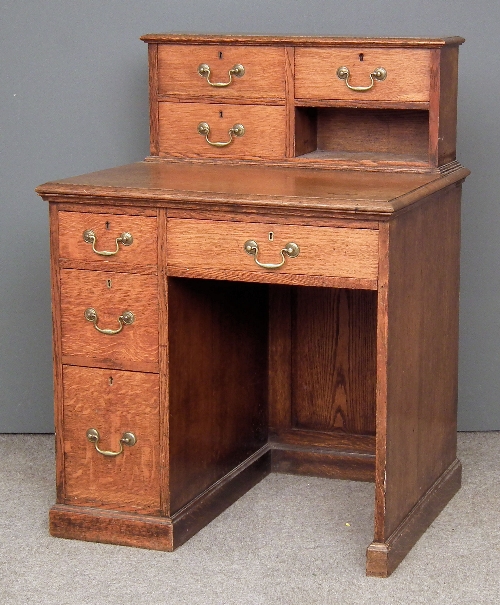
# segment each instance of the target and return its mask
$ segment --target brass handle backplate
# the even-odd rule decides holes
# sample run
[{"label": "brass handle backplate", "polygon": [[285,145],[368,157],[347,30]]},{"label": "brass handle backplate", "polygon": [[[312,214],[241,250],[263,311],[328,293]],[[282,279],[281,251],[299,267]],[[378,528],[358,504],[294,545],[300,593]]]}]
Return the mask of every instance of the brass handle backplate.
[{"label": "brass handle backplate", "polygon": [[233,76],[238,78],[242,77],[245,73],[245,69],[243,65],[239,64],[234,65],[228,72],[229,78],[229,82],[211,82],[210,79],[211,70],[208,64],[199,64],[197,71],[200,76],[205,78],[210,86],[220,88],[229,86],[233,81]]},{"label": "brass handle backplate", "polygon": [[98,314],[94,308],[87,308],[84,312],[85,319],[88,321],[93,323],[95,329],[99,332],[106,335],[115,335],[119,333],[123,330],[124,325],[131,325],[135,320],[134,314],[130,311],[125,311],[118,317],[118,321],[120,325],[118,329],[105,329],[101,328],[97,325],[98,319]]},{"label": "brass handle backplate", "polygon": [[344,80],[347,87],[351,90],[358,92],[364,92],[368,91],[374,87],[375,81],[381,81],[385,80],[387,76],[387,72],[385,68],[379,67],[372,71],[369,75],[371,82],[371,84],[367,86],[353,86],[349,83],[350,71],[347,67],[343,66],[338,68],[336,74],[339,79]]},{"label": "brass handle backplate", "polygon": [[94,444],[96,451],[104,456],[109,457],[115,457],[119,455],[123,452],[123,445],[132,446],[136,444],[137,440],[134,434],[130,432],[124,432],[120,441],[120,447],[119,451],[115,452],[111,451],[101,450],[98,445],[100,437],[98,430],[93,428],[89,428],[86,433],[86,436],[89,441]]},{"label": "brass handle backplate", "polygon": [[119,245],[130,246],[133,242],[133,237],[131,233],[125,232],[116,238],[116,249],[113,251],[102,251],[96,250],[95,246],[96,242],[96,236],[93,230],[89,229],[83,232],[83,240],[87,243],[92,244],[92,248],[93,252],[99,255],[104,256],[112,256],[117,254],[119,250]]},{"label": "brass handle backplate", "polygon": [[254,260],[257,265],[265,269],[279,269],[285,264],[286,258],[285,256],[292,258],[299,256],[300,252],[300,248],[296,243],[292,242],[287,243],[280,251],[282,261],[279,263],[263,263],[259,261],[257,257],[259,250],[257,242],[253,240],[247,240],[244,245],[244,250],[250,255],[254,256]]},{"label": "brass handle backplate", "polygon": [[236,124],[228,130],[229,137],[229,141],[225,142],[213,142],[209,140],[210,128],[209,124],[205,122],[202,122],[198,124],[197,130],[200,135],[204,136],[208,144],[215,147],[225,147],[229,145],[233,140],[233,136],[238,137],[242,137],[245,133],[245,127],[241,124]]}]

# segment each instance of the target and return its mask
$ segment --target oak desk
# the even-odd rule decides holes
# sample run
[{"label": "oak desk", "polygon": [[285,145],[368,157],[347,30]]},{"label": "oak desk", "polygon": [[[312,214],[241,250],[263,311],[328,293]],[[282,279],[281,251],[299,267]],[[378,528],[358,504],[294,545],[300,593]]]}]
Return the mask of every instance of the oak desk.
[{"label": "oak desk", "polygon": [[[367,551],[367,574],[388,576],[461,485],[461,466],[456,457],[456,421],[460,206],[461,184],[468,173],[444,148],[432,128],[442,129],[447,118],[425,124],[435,152],[410,163],[408,153],[387,155],[386,150],[372,150],[368,168],[355,148],[336,155],[324,140],[316,151],[263,161],[244,156],[248,149],[237,145],[253,130],[245,123],[243,135],[229,132],[231,156],[213,161],[213,140],[194,126],[192,141],[177,159],[154,123],[166,108],[152,109],[152,146],[159,154],[139,163],[41,185],[37,190],[50,204],[58,499],[50,514],[52,535],[165,550],[179,546],[271,471],[375,482],[375,535]],[[388,115],[390,124],[373,145],[386,145],[405,123],[413,129],[443,104],[428,104],[401,116],[393,106]],[[311,114],[300,101],[285,124],[303,134],[308,120],[317,120],[315,128],[331,129],[339,114]],[[375,125],[386,100],[361,101],[368,113],[352,119],[353,129]],[[152,104],[171,103],[158,97],[158,61],[152,57]],[[288,54],[297,52],[292,39],[273,39],[273,50],[286,46]],[[207,147],[207,158],[184,158],[200,142]],[[299,155],[311,154],[313,165],[293,164]],[[456,50],[461,38],[437,46]],[[224,45],[244,44],[240,38],[230,38]],[[204,48],[215,42],[202,38],[197,41]],[[300,78],[295,88],[308,96]],[[364,54],[373,48],[364,40]],[[342,101],[354,111],[354,101]]]}]

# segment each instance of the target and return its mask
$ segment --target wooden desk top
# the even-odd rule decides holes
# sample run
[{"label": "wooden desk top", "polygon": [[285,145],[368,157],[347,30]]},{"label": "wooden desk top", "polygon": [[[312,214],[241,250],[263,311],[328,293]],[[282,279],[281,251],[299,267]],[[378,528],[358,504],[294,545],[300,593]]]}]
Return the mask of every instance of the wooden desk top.
[{"label": "wooden desk top", "polygon": [[469,171],[456,162],[452,170],[444,174],[390,173],[379,172],[303,169],[249,165],[245,166],[158,161],[146,161],[46,183],[35,189],[45,200],[59,202],[69,201],[101,204],[111,198],[115,204],[146,206],[150,205],[180,209],[226,210],[247,212],[284,211],[308,215],[372,217],[387,218],[425,196],[465,179]]}]

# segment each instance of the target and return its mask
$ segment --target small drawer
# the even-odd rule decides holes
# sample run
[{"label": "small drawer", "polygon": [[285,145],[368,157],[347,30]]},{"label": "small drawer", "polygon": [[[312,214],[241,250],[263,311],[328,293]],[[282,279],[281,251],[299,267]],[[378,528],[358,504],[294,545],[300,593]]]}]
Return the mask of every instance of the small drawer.
[{"label": "small drawer", "polygon": [[160,102],[159,107],[159,146],[160,154],[178,157],[201,158],[268,159],[281,159],[285,157],[286,113],[284,106],[269,106]]},{"label": "small drawer", "polygon": [[[430,50],[402,49],[349,48],[322,49],[300,48],[295,51],[295,99],[340,100],[359,100],[400,102],[428,102],[430,85]],[[379,68],[386,70],[386,77],[382,80],[372,79],[369,75]],[[339,68],[347,68],[350,74],[347,80],[338,77],[337,72]],[[352,90],[347,85],[354,87],[369,88],[369,90]]]},{"label": "small drawer", "polygon": [[58,216],[59,220],[59,255],[61,259],[82,262],[97,262],[111,267],[120,266],[140,267],[157,265],[157,225],[156,218],[139,216],[74,212],[61,211]]},{"label": "small drawer", "polygon": [[150,371],[157,371],[158,357],[158,289],[156,276],[110,272],[64,269],[61,273],[61,308],[62,354],[67,363],[113,366]]},{"label": "small drawer", "polygon": [[284,48],[248,46],[213,45],[167,45],[158,46],[158,91],[160,95],[219,98],[223,101],[230,98],[237,99],[285,99],[285,57]]},{"label": "small drawer", "polygon": [[[190,269],[202,269],[215,275],[219,272],[223,280],[225,271],[249,272],[268,275],[286,274],[300,276],[319,276],[376,280],[378,272],[378,231],[371,229],[357,229],[250,223],[180,219],[169,219],[167,229],[168,268],[188,275]],[[258,252],[249,241],[257,244]],[[281,251],[288,248],[291,253]]]},{"label": "small drawer", "polygon": [[154,513],[159,511],[160,505],[159,472],[159,379],[157,374],[63,366],[64,468],[65,504],[92,506],[133,512]]}]

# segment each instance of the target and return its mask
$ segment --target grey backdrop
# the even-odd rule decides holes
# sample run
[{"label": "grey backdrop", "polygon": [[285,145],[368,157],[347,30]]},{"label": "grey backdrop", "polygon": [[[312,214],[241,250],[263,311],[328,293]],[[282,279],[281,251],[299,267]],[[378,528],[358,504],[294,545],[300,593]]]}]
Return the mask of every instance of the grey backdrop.
[{"label": "grey backdrop", "polygon": [[468,39],[460,52],[458,158],[473,171],[464,186],[462,257],[459,425],[462,430],[499,430],[500,356],[500,197],[500,113],[499,40],[500,4],[485,0],[455,2],[448,0],[350,0],[346,1],[310,0],[141,0],[3,0],[0,9],[0,207],[0,432],[53,432],[51,334],[47,206],[32,190],[41,182],[141,160],[148,154],[147,47],[138,39],[141,34],[154,32],[247,33],[379,36],[431,36],[461,35]]}]

